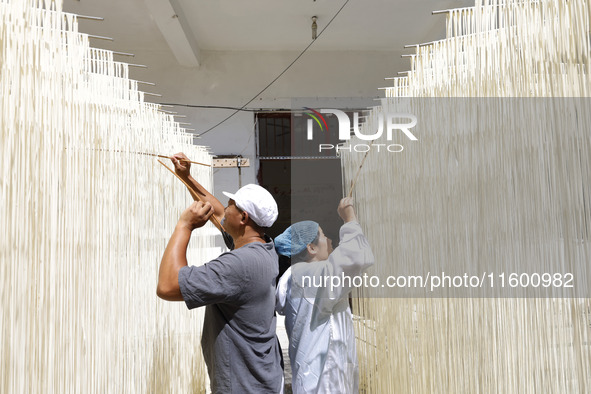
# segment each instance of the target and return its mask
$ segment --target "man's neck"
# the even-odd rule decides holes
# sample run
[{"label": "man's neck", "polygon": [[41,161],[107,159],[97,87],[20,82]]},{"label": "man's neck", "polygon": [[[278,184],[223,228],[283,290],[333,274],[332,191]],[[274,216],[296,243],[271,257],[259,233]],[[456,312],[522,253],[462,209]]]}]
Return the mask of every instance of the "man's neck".
[{"label": "man's neck", "polygon": [[257,242],[260,243],[266,243],[266,240],[264,238],[264,234],[260,234],[255,232],[248,232],[240,236],[234,240],[235,249],[237,249],[248,244]]}]

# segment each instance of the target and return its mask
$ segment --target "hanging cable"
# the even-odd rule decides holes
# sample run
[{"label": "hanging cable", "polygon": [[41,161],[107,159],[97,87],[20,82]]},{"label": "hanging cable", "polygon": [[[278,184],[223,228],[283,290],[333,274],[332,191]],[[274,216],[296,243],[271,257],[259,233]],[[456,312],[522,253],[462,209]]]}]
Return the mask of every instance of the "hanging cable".
[{"label": "hanging cable", "polygon": [[[221,121],[197,136],[200,137],[211,131],[231,118],[237,113],[244,109],[244,108],[258,97],[270,87],[298,61],[300,57],[304,55],[309,48],[317,41],[313,39],[308,46],[273,80],[259,92],[246,103],[238,109]],[[344,8],[350,0],[346,0],[344,4],[341,7],[330,20],[324,28],[318,33],[317,38],[319,38],[328,27]]]},{"label": "hanging cable", "polygon": [[160,105],[165,106],[176,106],[193,108],[214,109],[226,109],[247,112],[274,112],[278,111],[291,112],[291,110],[287,109],[262,108],[249,108],[241,107],[225,106],[203,105],[182,104],[176,103],[159,103]]}]

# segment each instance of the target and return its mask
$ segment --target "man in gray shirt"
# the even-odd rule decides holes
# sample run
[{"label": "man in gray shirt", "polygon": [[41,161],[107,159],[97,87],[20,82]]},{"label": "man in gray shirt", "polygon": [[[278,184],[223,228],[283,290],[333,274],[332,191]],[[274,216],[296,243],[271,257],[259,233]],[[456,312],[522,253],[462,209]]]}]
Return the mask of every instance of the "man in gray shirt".
[{"label": "man in gray shirt", "polygon": [[[189,309],[206,306],[202,340],[202,348],[210,377],[212,393],[282,393],[283,375],[280,348],[275,334],[276,320],[274,313],[275,303],[275,281],[278,274],[278,258],[272,241],[265,236],[264,229],[271,226],[277,217],[277,206],[272,196],[262,187],[255,185],[246,185],[234,194],[223,193],[231,199],[226,208],[187,174],[189,170],[188,163],[180,160],[186,157],[178,153],[173,160],[178,174],[195,187],[205,202],[195,202],[182,214],[164,253],[160,267],[157,293],[159,297],[171,301],[184,301]],[[212,215],[223,221],[224,227],[234,240],[235,249],[199,267],[187,266],[186,251],[192,230],[203,226]]]}]

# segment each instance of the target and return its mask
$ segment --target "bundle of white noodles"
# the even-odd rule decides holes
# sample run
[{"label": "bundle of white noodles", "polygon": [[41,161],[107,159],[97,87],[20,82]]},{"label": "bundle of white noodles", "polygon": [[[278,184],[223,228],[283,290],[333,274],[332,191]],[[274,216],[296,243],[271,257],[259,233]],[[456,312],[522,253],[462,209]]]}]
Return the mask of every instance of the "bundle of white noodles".
[{"label": "bundle of white noodles", "polygon": [[[385,279],[397,267],[417,267],[414,273],[440,274],[451,266],[472,273],[496,275],[514,273],[574,273],[575,297],[588,297],[591,217],[589,206],[591,165],[591,106],[588,97],[591,92],[590,9],[588,0],[477,0],[474,7],[447,11],[447,38],[417,47],[408,76],[394,79],[394,86],[387,89],[383,105],[372,110],[361,130],[366,134],[376,133],[380,113],[409,112],[418,116],[418,125],[411,130],[419,140],[413,143],[398,131],[394,141],[387,141],[385,135],[375,143],[401,143],[405,150],[400,153],[369,151],[353,193],[362,224],[378,261],[369,273]],[[495,290],[497,298],[430,298],[430,291],[423,291],[424,298],[370,298],[392,294],[364,288],[354,308],[361,317],[357,329],[363,391],[375,393],[488,393],[589,392],[591,388],[591,303],[589,298],[538,297],[530,282],[526,298],[516,298],[509,288]],[[343,152],[346,193],[366,154]]]},{"label": "bundle of white noodles", "polygon": [[[0,303],[0,393],[143,392],[180,392],[204,390],[206,379],[199,344],[202,314],[188,312],[184,305],[161,302],[155,295],[159,261],[181,211],[192,201],[183,185],[146,153],[169,154],[183,150],[193,160],[210,164],[211,158],[204,148],[193,145],[193,138],[157,105],[146,102],[135,81],[129,79],[127,65],[114,61],[112,52],[89,47],[88,36],[77,31],[77,17],[62,12],[60,1],[0,0]],[[190,247],[190,263],[203,263],[213,242],[213,228],[209,225],[194,234]],[[211,168],[193,165],[193,175],[209,188],[212,184]]]}]

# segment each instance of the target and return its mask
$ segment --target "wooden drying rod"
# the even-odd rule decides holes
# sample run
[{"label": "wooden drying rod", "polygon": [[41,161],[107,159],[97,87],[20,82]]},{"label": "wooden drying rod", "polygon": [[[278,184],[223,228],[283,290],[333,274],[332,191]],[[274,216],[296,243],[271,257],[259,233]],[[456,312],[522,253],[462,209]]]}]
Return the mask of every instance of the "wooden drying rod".
[{"label": "wooden drying rod", "polygon": [[[185,159],[177,159],[180,161],[184,162],[188,162],[194,164],[210,167],[211,167],[211,165],[203,163],[192,161]],[[162,155],[146,153],[148,155],[156,157],[163,158],[171,159],[174,157],[170,156]]]},{"label": "wooden drying rod", "polygon": [[351,187],[347,197],[352,197],[352,194],[357,182],[359,175],[364,164],[366,157],[367,159],[367,154],[366,154],[362,161],[362,162],[359,168],[358,169],[354,179],[353,180],[351,184]]},{"label": "wooden drying rod", "polygon": [[[148,156],[162,158],[171,159],[174,157],[170,156],[162,155],[144,152],[125,151],[119,150],[96,149],[95,149],[90,149],[93,150],[109,152],[126,153],[131,153],[135,154]],[[208,167],[212,167],[212,165],[188,160],[189,159],[179,159],[179,161],[186,162],[199,165]]]},{"label": "wooden drying rod", "polygon": [[[369,151],[367,151],[363,158],[361,163],[354,178],[351,183],[351,187],[347,197],[352,197],[352,194],[355,187],[362,168],[367,157],[369,153]],[[371,143],[373,144],[376,140],[374,139]]]}]

